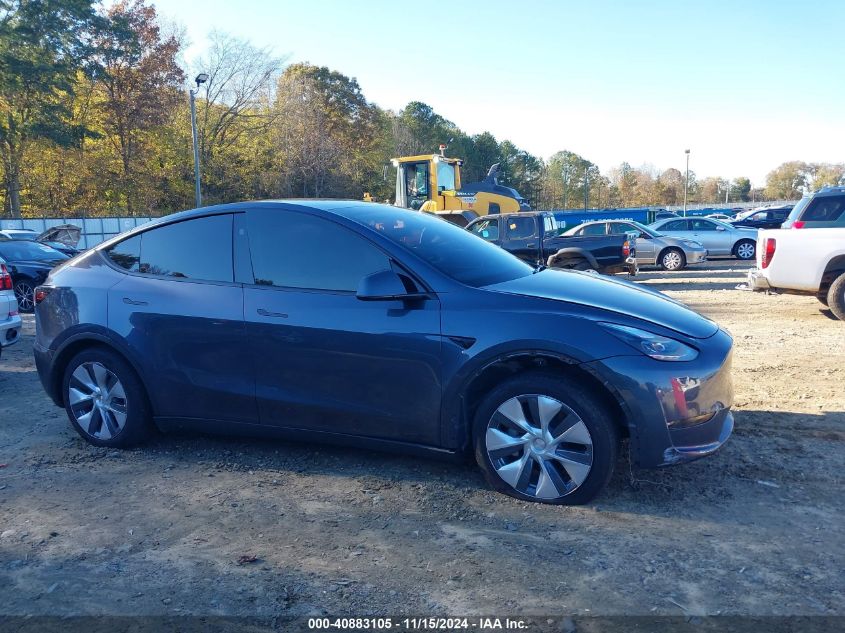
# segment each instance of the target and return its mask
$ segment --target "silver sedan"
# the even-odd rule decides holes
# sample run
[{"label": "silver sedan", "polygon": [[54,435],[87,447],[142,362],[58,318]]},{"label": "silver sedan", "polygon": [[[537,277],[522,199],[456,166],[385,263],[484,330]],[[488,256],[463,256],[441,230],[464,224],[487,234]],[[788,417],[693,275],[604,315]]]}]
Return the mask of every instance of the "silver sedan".
[{"label": "silver sedan", "polygon": [[754,259],[756,255],[757,229],[734,226],[714,219],[702,217],[675,218],[659,220],[648,227],[664,235],[685,239],[694,240],[703,244],[707,251],[709,256],[731,256],[744,260]]},{"label": "silver sedan", "polygon": [[691,239],[680,239],[664,235],[653,229],[634,221],[622,220],[591,221],[577,226],[564,233],[564,235],[597,235],[634,233],[638,235],[636,242],[636,257],[638,266],[657,265],[667,270],[681,270],[688,264],[694,264],[706,261],[707,251],[701,243]]}]

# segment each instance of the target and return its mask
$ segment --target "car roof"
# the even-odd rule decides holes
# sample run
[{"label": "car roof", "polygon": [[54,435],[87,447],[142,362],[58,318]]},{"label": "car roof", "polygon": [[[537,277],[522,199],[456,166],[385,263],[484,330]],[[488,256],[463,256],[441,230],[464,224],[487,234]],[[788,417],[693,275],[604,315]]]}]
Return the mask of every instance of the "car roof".
[{"label": "car roof", "polygon": [[814,194],[814,197],[821,197],[828,196],[845,194],[845,186],[831,186],[827,187],[824,187]]}]

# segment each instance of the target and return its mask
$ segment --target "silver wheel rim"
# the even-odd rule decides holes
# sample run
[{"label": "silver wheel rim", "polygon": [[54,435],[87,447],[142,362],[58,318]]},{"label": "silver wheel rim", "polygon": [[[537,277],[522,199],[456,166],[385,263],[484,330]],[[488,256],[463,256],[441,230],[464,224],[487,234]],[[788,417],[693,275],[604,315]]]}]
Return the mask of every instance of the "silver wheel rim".
[{"label": "silver wheel rim", "polygon": [[737,248],[737,252],[740,258],[745,259],[749,259],[754,256],[754,252],[755,248],[752,244],[748,243],[743,243]]},{"label": "silver wheel rim", "polygon": [[666,268],[670,270],[674,270],[680,267],[681,263],[681,259],[680,254],[675,251],[670,251],[663,256],[663,263]]},{"label": "silver wheel rim", "polygon": [[76,368],[72,374],[68,386],[67,401],[76,422],[85,433],[96,439],[105,440],[115,437],[124,427],[127,416],[127,401],[123,385],[114,373],[98,362],[85,362]]},{"label": "silver wheel rim", "polygon": [[506,401],[496,410],[487,425],[485,444],[489,461],[500,478],[514,490],[524,495],[538,499],[550,500],[569,495],[580,487],[591,471],[593,460],[593,444],[591,435],[580,416],[560,401],[546,395],[529,394],[517,396]]},{"label": "silver wheel rim", "polygon": [[15,286],[15,295],[20,309],[24,311],[32,310],[34,303],[34,291],[32,287],[24,283],[20,283]]}]

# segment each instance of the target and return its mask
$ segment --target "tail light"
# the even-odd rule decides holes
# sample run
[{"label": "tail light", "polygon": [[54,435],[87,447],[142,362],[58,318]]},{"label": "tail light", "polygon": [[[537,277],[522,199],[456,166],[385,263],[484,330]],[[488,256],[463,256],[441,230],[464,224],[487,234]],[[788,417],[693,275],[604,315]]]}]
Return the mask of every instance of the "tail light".
[{"label": "tail light", "polygon": [[34,292],[34,303],[37,305],[41,303],[49,294],[52,290],[52,288],[48,286],[38,286]]},{"label": "tail light", "polygon": [[13,286],[12,285],[12,279],[10,274],[5,264],[0,264],[0,290],[11,290]]},{"label": "tail light", "polygon": [[630,243],[627,239],[623,244],[623,252],[624,256],[628,257],[630,254]]},{"label": "tail light", "polygon": [[762,255],[762,268],[767,268],[771,262],[776,250],[776,239],[772,238],[767,238],[765,241],[764,247]]},{"label": "tail light", "polygon": [[797,220],[792,223],[792,227],[790,227],[796,229],[800,229],[805,226],[805,222],[800,220]]}]

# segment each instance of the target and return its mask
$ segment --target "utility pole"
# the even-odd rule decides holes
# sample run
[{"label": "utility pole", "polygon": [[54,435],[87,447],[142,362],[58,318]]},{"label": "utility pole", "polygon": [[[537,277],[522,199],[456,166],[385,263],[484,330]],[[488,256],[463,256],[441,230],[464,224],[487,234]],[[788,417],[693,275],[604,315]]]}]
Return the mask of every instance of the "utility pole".
[{"label": "utility pole", "polygon": [[683,213],[683,217],[686,217],[687,213],[688,194],[689,182],[689,165],[690,149],[685,149],[686,159],[686,172],[685,183],[684,196]]},{"label": "utility pole", "polygon": [[563,185],[563,209],[565,210],[567,207],[567,191],[569,175],[569,165],[565,165],[562,171]]},{"label": "utility pole", "polygon": [[199,89],[200,85],[208,80],[208,75],[205,73],[200,73],[195,77],[196,88],[189,90],[193,148],[194,160],[195,184],[195,205],[197,209],[202,206],[200,178],[200,169],[198,143],[198,137],[196,121],[196,114],[195,97]]},{"label": "utility pole", "polygon": [[729,196],[731,185],[731,181],[729,180],[728,179],[727,183],[725,200],[725,204],[728,204],[729,200]]}]

